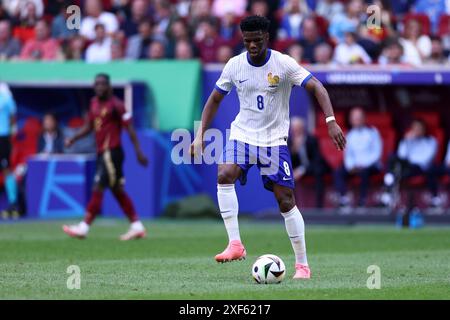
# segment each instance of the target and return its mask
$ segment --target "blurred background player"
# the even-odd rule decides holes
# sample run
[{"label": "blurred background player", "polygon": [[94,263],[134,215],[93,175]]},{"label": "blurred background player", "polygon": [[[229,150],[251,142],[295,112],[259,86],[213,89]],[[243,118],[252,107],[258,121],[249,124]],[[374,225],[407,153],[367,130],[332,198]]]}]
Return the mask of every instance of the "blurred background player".
[{"label": "blurred background player", "polygon": [[[228,235],[229,243],[226,249],[215,257],[216,261],[223,262],[243,259],[246,255],[246,251],[241,241],[238,222],[238,203],[234,183],[239,179],[241,184],[245,184],[248,170],[256,163],[266,189],[273,192],[285,221],[285,225],[295,254],[296,262],[294,279],[308,279],[311,275],[307,260],[303,217],[296,205],[293,189],[295,184],[292,175],[291,157],[287,144],[289,125],[289,100],[292,87],[296,85],[304,87],[316,97],[325,114],[330,136],[338,149],[343,150],[345,146],[345,138],[333,115],[333,110],[327,91],[320,82],[292,58],[277,51],[268,49],[270,21],[263,16],[250,16],[241,21],[241,26],[246,51],[230,60],[225,66],[222,73],[203,110],[201,121],[201,126],[191,147],[191,152],[194,156],[200,153],[203,147],[203,137],[215,115],[223,98],[236,86],[240,103],[240,112],[231,125],[231,133],[223,152],[223,162],[218,164],[218,202]],[[275,170],[269,170],[265,172],[263,163],[275,163]],[[249,158],[257,158],[257,162],[249,162]],[[268,155],[269,151],[278,156],[272,157]]]},{"label": "blurred background player", "polygon": [[304,118],[296,117],[291,117],[290,136],[289,142],[292,162],[293,172],[295,182],[301,181],[303,177],[310,176],[314,177],[315,184],[316,208],[323,208],[325,187],[324,180],[324,175],[330,172],[330,168],[324,159],[320,151],[318,142],[316,137],[307,133]]},{"label": "blurred background player", "polygon": [[346,194],[347,190],[346,186],[347,180],[350,176],[358,176],[360,179],[360,189],[358,202],[358,206],[362,207],[366,205],[367,196],[370,180],[370,176],[379,172],[381,168],[382,142],[380,135],[377,129],[366,124],[365,115],[364,111],[360,108],[353,108],[350,114],[350,123],[352,128],[347,135],[347,146],[344,155],[344,164],[334,172],[335,186],[340,196],[339,205],[344,208],[350,206],[350,200]]},{"label": "blurred background player", "polygon": [[136,212],[132,201],[124,190],[124,180],[122,167],[124,159],[124,154],[121,144],[121,131],[124,126],[127,130],[135,148],[137,159],[141,165],[147,166],[148,161],[141,149],[134,129],[131,122],[131,114],[126,111],[123,102],[113,95],[109,76],[105,74],[98,74],[95,79],[94,88],[96,96],[92,99],[87,121],[84,127],[72,137],[66,140],[66,145],[69,146],[95,129],[97,152],[97,168],[92,196],[86,211],[85,219],[77,225],[68,226],[64,225],[62,230],[71,237],[84,238],[88,234],[89,228],[96,216],[100,212],[103,198],[104,189],[109,187],[131,224],[129,231],[120,237],[121,241],[145,237],[146,231]]},{"label": "blurred background player", "polygon": [[8,218],[9,216],[18,217],[19,214],[17,208],[18,189],[16,180],[10,166],[10,159],[12,147],[11,140],[15,130],[16,114],[16,104],[10,91],[7,85],[3,83],[0,83],[0,168],[4,177],[4,186],[8,202],[8,208],[2,211],[2,218]]}]

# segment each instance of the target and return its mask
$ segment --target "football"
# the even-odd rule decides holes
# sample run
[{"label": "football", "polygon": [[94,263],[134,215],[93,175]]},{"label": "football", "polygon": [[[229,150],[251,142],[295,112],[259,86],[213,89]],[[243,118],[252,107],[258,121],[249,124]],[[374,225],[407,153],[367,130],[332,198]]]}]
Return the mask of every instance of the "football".
[{"label": "football", "polygon": [[273,284],[280,283],[284,279],[285,275],[285,265],[283,261],[277,256],[272,254],[266,254],[259,257],[255,262],[252,267],[252,275],[255,281],[259,284]]}]

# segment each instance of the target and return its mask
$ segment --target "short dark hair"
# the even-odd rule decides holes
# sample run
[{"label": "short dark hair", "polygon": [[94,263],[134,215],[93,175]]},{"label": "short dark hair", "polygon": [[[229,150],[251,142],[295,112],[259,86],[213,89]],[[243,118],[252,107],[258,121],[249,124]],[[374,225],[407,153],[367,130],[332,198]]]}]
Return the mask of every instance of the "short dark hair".
[{"label": "short dark hair", "polygon": [[109,85],[110,83],[110,76],[108,74],[104,73],[99,73],[95,76],[95,80],[96,79],[100,77],[104,78],[107,82]]},{"label": "short dark hair", "polygon": [[438,42],[442,43],[442,38],[439,36],[435,35],[431,35],[430,38],[431,41],[438,41]]},{"label": "short dark hair", "polygon": [[102,23],[99,22],[95,24],[94,29],[95,30],[96,30],[100,28],[104,29],[105,30],[106,30],[105,25]]},{"label": "short dark hair", "polygon": [[254,16],[249,16],[245,18],[241,21],[240,26],[242,32],[247,31],[249,32],[258,31],[268,32],[270,25],[270,20],[265,17],[261,16],[253,15]]},{"label": "short dark hair", "polygon": [[404,49],[398,38],[394,37],[393,37],[385,40],[384,44],[384,48],[393,47],[391,46],[396,46],[402,50],[403,52],[404,50]]}]

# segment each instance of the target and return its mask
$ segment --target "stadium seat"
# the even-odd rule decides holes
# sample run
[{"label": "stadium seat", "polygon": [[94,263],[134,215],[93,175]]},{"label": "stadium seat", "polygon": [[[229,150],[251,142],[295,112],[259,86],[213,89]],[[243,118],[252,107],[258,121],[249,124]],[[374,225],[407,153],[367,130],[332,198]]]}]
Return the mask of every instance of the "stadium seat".
[{"label": "stadium seat", "polygon": [[29,117],[31,118],[26,119],[24,123],[24,125],[22,129],[25,132],[23,133],[29,134],[36,137],[39,135],[42,129],[41,121],[37,118],[33,117]]},{"label": "stadium seat", "polygon": [[384,128],[383,130],[379,130],[381,138],[382,138],[383,145],[382,156],[382,164],[386,164],[388,159],[390,155],[394,153],[396,149],[396,133],[394,129],[390,128]]},{"label": "stadium seat", "polygon": [[330,166],[332,170],[334,170],[341,166],[343,162],[343,152],[337,150],[333,142],[328,135],[328,133],[324,134],[316,134],[317,140],[318,138],[319,148],[321,153],[327,162]]},{"label": "stadium seat", "polygon": [[379,131],[381,131],[385,129],[391,129],[393,121],[392,120],[392,116],[390,113],[384,112],[367,112],[365,113],[366,119],[366,123],[369,125],[375,126]]},{"label": "stadium seat", "polygon": [[430,35],[431,33],[431,23],[429,18],[426,14],[416,13],[410,13],[406,14],[403,20],[404,27],[411,20],[415,20],[419,21],[419,22],[422,27],[422,34]]},{"label": "stadium seat", "polygon": [[424,121],[428,128],[439,127],[440,127],[441,121],[441,116],[439,112],[427,111],[417,111],[412,113],[412,117],[420,119]]},{"label": "stadium seat", "polygon": [[438,31],[438,36],[442,37],[443,36],[449,33],[450,33],[450,15],[442,15],[440,18],[439,22]]}]

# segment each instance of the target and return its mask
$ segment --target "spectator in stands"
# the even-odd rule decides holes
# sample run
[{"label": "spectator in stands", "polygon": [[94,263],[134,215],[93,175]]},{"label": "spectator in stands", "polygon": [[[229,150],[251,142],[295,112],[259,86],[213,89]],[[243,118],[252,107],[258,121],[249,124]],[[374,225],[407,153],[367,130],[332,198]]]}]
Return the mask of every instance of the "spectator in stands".
[{"label": "spectator in stands", "polygon": [[179,17],[186,18],[188,17],[192,2],[192,0],[176,0],[176,2],[174,5],[176,13]]},{"label": "spectator in stands", "polygon": [[431,53],[431,41],[428,35],[421,35],[421,26],[418,20],[414,19],[409,19],[405,27],[404,38],[400,38],[400,42],[403,46],[404,50],[405,59],[410,63],[414,65],[422,65],[422,60],[428,58]]},{"label": "spectator in stands", "polygon": [[68,40],[68,42],[64,48],[64,55],[66,60],[75,60],[79,61],[85,59],[84,52],[85,54],[85,47],[86,45],[85,38],[79,35],[76,35],[76,36]]},{"label": "spectator in stands", "polygon": [[29,40],[35,38],[35,27],[38,22],[40,18],[36,10],[36,6],[34,2],[31,1],[26,3],[26,8],[27,8],[25,16],[20,15],[17,17],[13,18],[13,26],[14,24],[13,32],[13,36],[19,40],[23,44]]},{"label": "spectator in stands", "polygon": [[194,55],[195,55],[194,49],[192,45],[191,36],[188,28],[185,22],[181,19],[175,19],[171,24],[168,31],[167,56],[171,58],[175,56],[175,48],[177,43],[182,41],[185,42],[189,42],[191,45],[191,49]]},{"label": "spectator in stands", "polygon": [[60,3],[59,12],[53,19],[51,26],[51,33],[52,37],[56,39],[63,40],[74,37],[78,34],[78,29],[69,29],[67,26],[67,19],[69,18],[69,14],[67,12],[67,8],[71,5],[71,1],[65,0]]},{"label": "spectator in stands", "polygon": [[111,52],[112,38],[109,36],[107,36],[105,26],[101,23],[97,23],[95,26],[95,33],[96,35],[94,41],[88,47],[86,51],[86,56],[85,58],[87,63],[103,63],[111,61]]},{"label": "spectator in stands", "polygon": [[219,36],[217,31],[217,27],[212,20],[207,19],[201,22],[198,26],[195,36],[195,44],[197,47],[199,52],[200,58],[203,63],[209,63],[216,62],[217,56],[217,51],[219,47],[225,43]]},{"label": "spectator in stands", "polygon": [[365,15],[364,5],[362,0],[350,0],[346,5],[346,13],[337,15],[330,21],[329,29],[329,33],[332,40],[335,44],[344,42],[345,38],[345,33],[351,31],[355,32],[357,30],[361,23],[365,23],[366,19],[366,13]]},{"label": "spectator in stands", "polygon": [[2,217],[7,219],[10,215],[18,217],[17,201],[18,195],[18,188],[16,179],[11,167],[10,158],[12,147],[11,139],[16,130],[16,104],[9,88],[6,83],[0,83],[0,169],[4,179],[4,187],[8,201],[8,208],[2,211]]},{"label": "spectator in stands", "polygon": [[0,61],[4,60],[13,59],[19,56],[21,47],[20,42],[16,39],[12,37],[11,32],[11,23],[7,20],[1,20],[0,23]]},{"label": "spectator in stands", "polygon": [[235,0],[231,1],[227,0],[213,0],[212,7],[212,14],[217,17],[221,18],[230,13],[231,12],[233,16],[243,16],[245,13],[247,5],[248,0]]},{"label": "spectator in stands", "polygon": [[126,58],[136,60],[141,59],[145,59],[147,56],[148,48],[152,41],[153,40],[152,35],[152,25],[150,21],[144,19],[139,25],[139,33],[135,35],[130,37],[128,40],[126,54]]},{"label": "spectator in stands", "polygon": [[176,43],[175,48],[175,59],[178,60],[186,60],[193,59],[194,57],[193,50],[191,45],[189,41],[184,40],[180,40]]},{"label": "spectator in stands", "polygon": [[[8,1],[3,1],[3,5],[6,9],[11,17],[22,19],[26,18],[29,14],[30,7],[34,9],[36,13],[36,16],[39,20],[43,16],[44,10],[44,5],[42,0],[12,0]],[[32,7],[28,4],[32,3]]]},{"label": "spectator in stands", "polygon": [[79,33],[87,39],[90,40],[94,40],[96,37],[96,27],[99,23],[103,25],[107,36],[110,36],[114,33],[118,31],[119,27],[118,21],[115,15],[109,12],[103,11],[102,4],[101,0],[85,0],[85,17],[82,19]]},{"label": "spectator in stands", "polygon": [[418,13],[422,13],[427,15],[430,19],[431,24],[433,33],[437,32],[440,17],[447,12],[450,8],[447,8],[450,4],[446,3],[448,0],[416,0],[414,7],[414,11]]},{"label": "spectator in stands", "polygon": [[376,128],[366,124],[365,115],[364,111],[359,107],[351,110],[350,115],[350,123],[352,128],[347,135],[347,145],[344,154],[344,165],[336,170],[334,174],[335,186],[340,196],[339,205],[347,208],[350,204],[350,200],[346,194],[347,192],[346,183],[349,176],[358,176],[360,179],[358,207],[365,207],[370,180],[370,176],[379,172],[381,166],[382,142],[379,132]]},{"label": "spectator in stands", "polygon": [[332,21],[335,17],[336,16],[345,14],[344,13],[344,6],[342,2],[338,0],[318,0],[317,3],[315,12],[318,15],[325,17],[328,21]]},{"label": "spectator in stands", "polygon": [[120,38],[118,37],[114,37],[112,38],[111,47],[111,60],[115,61],[116,60],[122,60],[124,57],[124,50],[122,42]]},{"label": "spectator in stands", "polygon": [[275,13],[279,6],[279,1],[275,0],[250,0],[249,2],[248,9],[249,15],[255,15],[264,16],[268,18],[271,22],[269,29],[269,36],[271,42],[276,39],[279,27],[278,19],[275,17]]},{"label": "spectator in stands", "polygon": [[320,64],[325,65],[332,63],[332,59],[333,51],[332,47],[327,43],[322,43],[317,46],[314,51],[314,61],[316,64]]},{"label": "spectator in stands", "polygon": [[156,40],[152,42],[148,48],[148,56],[147,54],[148,59],[155,60],[165,59],[166,57],[165,47],[166,47],[164,42]]},{"label": "spectator in stands", "polygon": [[200,23],[205,20],[213,20],[213,23],[218,24],[218,18],[211,14],[210,1],[208,0],[192,0],[192,3],[190,9],[189,22],[189,26],[191,30],[197,30]]},{"label": "spectator in stands", "polygon": [[291,156],[294,178],[297,183],[307,176],[312,176],[315,180],[316,207],[322,208],[324,203],[324,192],[325,188],[324,179],[324,175],[330,171],[330,169],[320,152],[318,141],[315,137],[307,133],[305,123],[303,119],[299,117],[291,117],[289,147],[291,152]]},{"label": "spectator in stands", "polygon": [[448,65],[450,62],[448,57],[447,56],[446,57],[441,37],[436,36],[432,36],[434,37],[431,37],[431,53],[430,55],[424,62],[425,65],[437,65],[441,66]]},{"label": "spectator in stands", "polygon": [[237,20],[233,12],[229,12],[223,16],[220,20],[219,32],[219,36],[225,41],[229,43],[233,48],[241,44],[242,40],[241,39],[241,35],[239,27],[235,20]]},{"label": "spectator in stands", "polygon": [[303,0],[286,0],[284,5],[282,9],[282,16],[278,32],[277,39],[293,39],[300,40],[301,34],[301,27],[302,23],[309,11],[306,2]]},{"label": "spectator in stands", "polygon": [[358,44],[361,45],[371,58],[373,61],[377,61],[381,53],[383,41],[390,37],[398,35],[394,29],[393,22],[393,15],[391,11],[389,2],[385,0],[374,0],[372,5],[376,5],[379,8],[381,17],[380,24],[379,26],[370,24],[368,23],[360,25],[357,32],[359,36]]},{"label": "spectator in stands", "polygon": [[21,52],[20,59],[25,60],[58,60],[62,59],[62,54],[60,46],[57,40],[49,37],[50,33],[49,27],[46,21],[42,20],[36,24],[35,31],[35,38],[27,41],[24,45]]},{"label": "spectator in stands", "polygon": [[381,65],[406,64],[410,64],[406,61],[404,54],[403,46],[400,43],[397,38],[391,38],[386,41],[382,53],[379,58],[378,63]]},{"label": "spectator in stands", "polygon": [[357,64],[370,64],[372,61],[367,53],[357,42],[357,34],[354,32],[345,32],[345,42],[339,43],[335,49],[334,54],[333,60],[338,64],[344,65]]},{"label": "spectator in stands", "polygon": [[48,154],[63,153],[64,151],[64,138],[58,126],[57,120],[54,114],[50,113],[46,113],[43,118],[42,125],[43,131],[38,140],[38,153]]},{"label": "spectator in stands", "polygon": [[[110,2],[110,11],[115,14],[118,19],[118,21],[123,21],[130,18],[132,15],[132,5],[135,0],[106,0],[106,2]],[[147,1],[149,0],[144,0]]]},{"label": "spectator in stands", "polygon": [[388,206],[392,200],[391,192],[393,187],[404,179],[416,176],[426,176],[428,188],[433,196],[432,204],[440,201],[437,197],[437,184],[435,180],[433,164],[437,151],[437,140],[432,136],[428,134],[425,122],[419,119],[415,119],[401,141],[397,150],[397,154],[390,157],[388,165],[388,172],[385,174],[384,181],[386,187],[387,193],[383,194],[382,202]]},{"label": "spectator in stands", "polygon": [[124,33],[127,38],[136,35],[139,31],[140,25],[144,22],[151,23],[151,17],[149,13],[149,5],[148,0],[134,0],[131,4],[131,12],[130,17],[126,18],[121,24],[120,28]]},{"label": "spectator in stands", "polygon": [[226,64],[234,55],[233,48],[228,45],[223,44],[223,45],[220,46],[217,51],[217,57],[216,59],[218,63]]},{"label": "spectator in stands", "polygon": [[165,41],[167,40],[166,36],[168,28],[172,21],[176,19],[176,15],[173,15],[171,6],[169,0],[155,0],[155,10],[154,23],[155,21],[154,27],[153,34],[155,38],[161,41]]},{"label": "spectator in stands", "polygon": [[326,41],[320,36],[318,26],[314,18],[308,17],[303,21],[302,28],[302,34],[301,38],[299,42],[303,49],[303,60],[308,63],[315,63],[314,56],[314,52],[316,47]]},{"label": "spectator in stands", "polygon": [[300,44],[296,43],[295,43],[291,45],[290,45],[287,50],[286,53],[299,63],[299,64],[303,62],[304,53],[304,49],[303,48]]}]

